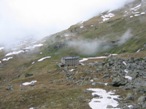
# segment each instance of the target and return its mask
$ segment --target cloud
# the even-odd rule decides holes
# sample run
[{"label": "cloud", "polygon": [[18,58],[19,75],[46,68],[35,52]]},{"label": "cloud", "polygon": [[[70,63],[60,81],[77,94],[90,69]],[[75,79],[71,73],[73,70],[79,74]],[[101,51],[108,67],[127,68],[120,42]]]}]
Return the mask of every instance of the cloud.
[{"label": "cloud", "polygon": [[110,49],[116,46],[114,45],[117,44],[115,45],[119,46],[125,43],[133,37],[132,32],[131,34],[131,29],[128,29],[123,35],[119,37],[118,41],[114,44],[112,43],[107,39],[102,37],[103,38],[97,39],[79,39],[73,40],[66,42],[68,47],[73,49],[78,53],[84,55],[95,55],[97,53],[102,52],[108,49]]},{"label": "cloud", "polygon": [[113,10],[121,7],[125,4],[133,0],[104,0],[52,0],[0,0],[0,44],[5,44],[10,46],[13,45],[17,45],[18,42],[24,38],[29,37],[33,37],[33,39],[39,39],[46,36],[56,32],[60,31],[69,27],[69,26],[78,22],[86,20],[106,10]]},{"label": "cloud", "polygon": [[89,40],[85,39],[80,39],[76,40],[68,41],[67,44],[69,48],[73,48],[77,53],[84,55],[94,55],[98,52],[100,52],[106,50],[110,48],[110,44],[108,43],[107,42],[105,39],[93,39],[91,40],[87,39]]},{"label": "cloud", "polygon": [[132,32],[131,34],[131,29],[128,29],[120,38],[118,42],[118,45],[122,45],[123,44],[133,37]]}]

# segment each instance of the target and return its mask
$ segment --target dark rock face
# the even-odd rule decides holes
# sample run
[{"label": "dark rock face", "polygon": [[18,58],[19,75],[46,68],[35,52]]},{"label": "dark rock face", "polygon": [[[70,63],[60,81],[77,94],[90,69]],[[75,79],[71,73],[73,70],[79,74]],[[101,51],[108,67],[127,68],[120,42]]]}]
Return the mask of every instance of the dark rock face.
[{"label": "dark rock face", "polygon": [[125,85],[127,82],[127,80],[121,77],[117,77],[113,79],[112,84],[113,86],[117,87]]},{"label": "dark rock face", "polygon": [[26,73],[25,76],[26,77],[30,77],[34,75],[30,73]]}]

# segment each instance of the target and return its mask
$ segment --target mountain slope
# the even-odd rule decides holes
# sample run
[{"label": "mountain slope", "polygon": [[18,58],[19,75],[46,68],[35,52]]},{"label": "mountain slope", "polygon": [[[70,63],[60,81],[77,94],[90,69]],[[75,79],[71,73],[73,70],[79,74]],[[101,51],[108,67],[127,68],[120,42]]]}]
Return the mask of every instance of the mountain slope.
[{"label": "mountain slope", "polygon": [[[146,61],[145,59],[146,55],[146,14],[145,1],[138,0],[132,3],[131,3],[120,9],[112,11],[107,11],[86,21],[73,25],[66,30],[60,32],[47,37],[36,43],[28,44],[18,49],[14,49],[10,51],[4,50],[6,49],[0,46],[0,109],[20,109],[66,109],[70,108],[75,109],[90,109],[88,103],[92,100],[91,91],[87,91],[88,88],[98,88],[113,92],[121,96],[116,100],[120,109],[131,109],[131,107],[139,109],[146,109],[145,102],[145,75],[146,67],[145,69]],[[83,58],[81,65],[76,67],[60,68],[56,65],[60,62],[61,57],[66,56],[76,56],[77,54],[81,59]],[[101,95],[95,95],[94,98],[105,98]],[[106,55],[103,57],[96,57],[101,55]]]}]

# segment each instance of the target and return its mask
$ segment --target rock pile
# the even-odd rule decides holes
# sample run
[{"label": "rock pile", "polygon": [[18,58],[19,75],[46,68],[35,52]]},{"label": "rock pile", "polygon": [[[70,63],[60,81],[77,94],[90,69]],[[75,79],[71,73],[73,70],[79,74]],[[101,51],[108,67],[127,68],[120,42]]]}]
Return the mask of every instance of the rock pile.
[{"label": "rock pile", "polygon": [[146,109],[146,58],[137,58],[123,59],[115,57],[112,57],[108,58],[102,67],[104,71],[106,68],[106,72],[103,73],[109,73],[109,74],[108,78],[112,80],[112,82],[108,84],[110,84],[114,87],[118,87],[125,90],[130,91],[124,99],[124,101],[121,101],[121,105],[119,107],[123,109]]}]

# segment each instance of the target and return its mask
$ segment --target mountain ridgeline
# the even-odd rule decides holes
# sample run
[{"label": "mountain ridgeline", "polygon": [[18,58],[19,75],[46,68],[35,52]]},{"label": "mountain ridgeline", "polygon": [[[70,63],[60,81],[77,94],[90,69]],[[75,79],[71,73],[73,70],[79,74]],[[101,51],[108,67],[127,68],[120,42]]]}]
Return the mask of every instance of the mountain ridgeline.
[{"label": "mountain ridgeline", "polygon": [[113,53],[136,52],[145,49],[145,44],[146,36],[145,38],[146,30],[145,32],[146,23],[145,2],[139,1],[137,0],[137,1],[133,3],[127,4],[124,8],[113,11],[108,11],[104,12],[99,15],[92,18],[87,21],[81,22],[72,26],[66,30],[63,31],[55,34],[48,39],[48,40],[52,40],[50,38],[52,38],[53,45],[57,47],[54,48],[61,50],[62,49],[64,53],[64,47],[67,51],[66,52],[86,56],[108,53]]}]

